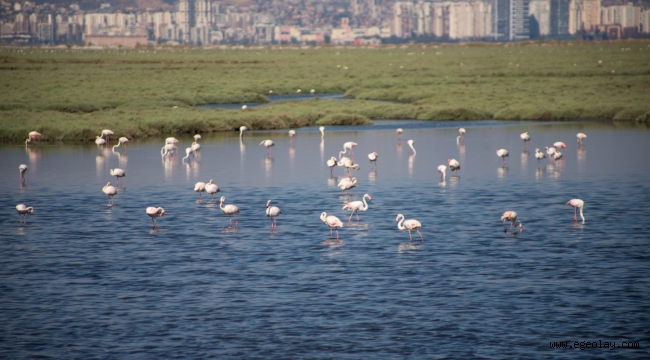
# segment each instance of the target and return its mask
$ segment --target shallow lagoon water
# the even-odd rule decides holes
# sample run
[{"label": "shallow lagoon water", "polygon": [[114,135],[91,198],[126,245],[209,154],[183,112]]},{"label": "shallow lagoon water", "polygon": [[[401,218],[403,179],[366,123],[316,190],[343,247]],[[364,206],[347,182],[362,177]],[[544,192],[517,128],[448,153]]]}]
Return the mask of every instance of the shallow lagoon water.
[{"label": "shallow lagoon water", "polygon": [[[650,133],[645,127],[624,123],[583,122],[579,123],[378,121],[371,127],[328,127],[323,141],[317,128],[298,129],[292,147],[286,131],[248,132],[241,143],[237,133],[203,134],[201,156],[189,166],[178,159],[161,160],[162,139],[129,142],[124,153],[87,146],[44,143],[27,149],[19,145],[0,146],[0,327],[0,355],[9,358],[51,357],[56,358],[354,358],[648,358],[650,338],[650,180]],[[359,143],[353,150],[362,169],[353,173],[359,181],[349,200],[360,200],[364,192],[373,195],[369,210],[360,214],[361,223],[349,224],[342,206],[347,200],[335,186],[343,171],[336,167],[333,180],[324,160],[337,154],[347,140]],[[193,183],[214,178],[227,202],[240,206],[239,228],[233,230],[215,202],[198,202]],[[550,349],[551,341],[639,342],[641,349]],[[396,229],[395,217],[398,213],[422,221],[425,242],[408,246],[408,233]],[[563,159],[553,164],[546,158],[538,169],[533,150],[563,140],[568,146]],[[116,166],[127,171],[113,207],[101,190]],[[342,219],[347,225],[339,231],[342,243],[329,242],[329,229],[318,220],[323,210]],[[525,229],[521,234],[504,233],[498,219],[505,210],[517,211]],[[454,157],[462,163],[459,177],[440,182],[436,167]],[[571,198],[585,199],[585,223],[573,223],[573,209],[565,204]],[[154,232],[144,210],[148,206],[163,206],[167,212]],[[264,212],[268,198],[283,210],[275,232]],[[21,202],[35,207],[25,226],[19,226],[14,206]],[[269,137],[276,142],[271,160],[259,143]],[[378,151],[377,171],[370,172],[367,153]],[[25,188],[18,183],[19,164],[28,164]],[[526,130],[532,137],[527,155],[519,135]],[[457,128],[466,127],[464,145],[456,145]],[[588,133],[582,150],[575,143],[576,132]],[[494,151],[508,148],[507,169]],[[414,139],[417,155],[410,156],[406,140]],[[396,127],[405,128],[402,143],[397,145]],[[181,153],[192,142],[189,136],[179,142]]]}]

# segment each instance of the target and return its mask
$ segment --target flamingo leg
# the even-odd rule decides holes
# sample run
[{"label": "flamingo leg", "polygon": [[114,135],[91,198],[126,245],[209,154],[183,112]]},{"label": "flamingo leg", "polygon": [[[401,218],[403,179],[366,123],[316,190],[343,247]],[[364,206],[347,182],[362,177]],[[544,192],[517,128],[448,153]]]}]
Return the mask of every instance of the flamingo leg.
[{"label": "flamingo leg", "polygon": [[577,222],[577,208],[578,207],[574,208],[574,222]]},{"label": "flamingo leg", "polygon": [[235,214],[236,226],[237,228],[238,226],[238,220]]},{"label": "flamingo leg", "polygon": [[412,239],[411,230],[408,230],[409,235],[410,239],[410,244],[412,244]]},{"label": "flamingo leg", "polygon": [[330,239],[334,238],[333,237],[333,230],[330,226]]},{"label": "flamingo leg", "polygon": [[423,238],[422,234],[420,233],[418,229],[416,229],[416,230],[421,237],[421,239],[422,243],[424,241]]},{"label": "flamingo leg", "polygon": [[229,216],[230,223],[230,227],[232,227],[232,218],[233,217]]},{"label": "flamingo leg", "polygon": [[351,219],[354,213],[354,212],[353,210],[348,220],[350,223],[351,221]]},{"label": "flamingo leg", "polygon": [[338,228],[337,230],[336,228],[336,232],[337,236],[336,239],[339,240]]},{"label": "flamingo leg", "polygon": [[356,213],[357,221],[359,221],[358,209]]}]

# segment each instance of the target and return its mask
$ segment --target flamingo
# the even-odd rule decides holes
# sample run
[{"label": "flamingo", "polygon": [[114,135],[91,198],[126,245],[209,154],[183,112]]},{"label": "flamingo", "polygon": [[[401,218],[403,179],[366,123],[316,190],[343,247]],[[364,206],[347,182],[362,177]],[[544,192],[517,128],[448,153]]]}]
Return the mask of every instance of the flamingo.
[{"label": "flamingo", "polygon": [[268,147],[267,148],[267,156],[269,156],[269,158],[272,154],[271,147],[273,147],[275,145],[273,141],[269,139],[265,140],[264,140],[259,144],[262,146]]},{"label": "flamingo", "polygon": [[[508,211],[504,212],[499,221],[500,221],[504,228],[504,232],[508,232],[504,224],[503,223],[504,219],[505,221],[509,221],[511,222],[510,229],[511,234],[512,232],[512,226],[516,226],[517,220],[517,213],[513,211]],[[523,232],[523,226],[520,220],[518,223],[520,233],[521,232]]]},{"label": "flamingo", "polygon": [[566,151],[567,147],[566,144],[562,142],[560,142],[558,141],[553,144],[555,148],[564,148]]},{"label": "flamingo", "polygon": [[275,206],[271,206],[271,200],[268,200],[266,206],[266,216],[272,218],[272,229],[276,229],[277,228],[276,219],[278,215],[282,213],[281,209]]},{"label": "flamingo", "polygon": [[535,157],[538,161],[538,168],[540,165],[540,163],[542,159],[546,158],[546,157],[542,151],[541,152],[539,148],[536,148],[535,151]]},{"label": "flamingo", "polygon": [[103,129],[101,135],[102,138],[106,137],[107,144],[110,140],[110,135],[112,135],[114,134],[113,131],[107,129]]},{"label": "flamingo", "polygon": [[35,131],[33,131],[28,133],[28,137],[25,141],[26,148],[27,147],[29,142],[33,142],[31,141],[34,140],[38,137],[42,136],[43,135]]},{"label": "flamingo", "polygon": [[341,221],[338,217],[332,215],[328,216],[326,212],[323,212],[320,217],[321,221],[325,222],[324,223],[330,227],[330,239],[332,239],[332,230],[336,228],[336,234],[337,234],[336,239],[339,240],[338,230],[337,228],[339,227],[343,228],[343,224]]},{"label": "flamingo", "polygon": [[202,182],[198,182],[195,184],[194,191],[199,193],[200,199],[202,199],[202,192],[207,191],[205,190],[206,184],[207,183]]},{"label": "flamingo", "polygon": [[413,155],[417,154],[416,153],[416,151],[413,145],[414,145],[414,140],[408,140],[407,143],[409,147],[410,147],[413,152]]},{"label": "flamingo", "polygon": [[170,155],[168,156],[173,156],[174,151],[179,149],[174,145],[172,144],[167,144],[161,148],[161,156]]},{"label": "flamingo", "polygon": [[272,95],[273,94],[273,90],[269,90],[269,95]]},{"label": "flamingo", "polygon": [[110,169],[110,175],[116,177],[116,185],[122,184],[121,183],[121,179],[119,178],[125,177],[125,172],[124,170],[119,168],[114,168],[116,169]]},{"label": "flamingo", "polygon": [[346,159],[348,160],[344,162],[344,165],[346,168],[350,177],[352,177],[352,169],[357,170],[361,169],[360,168],[359,164],[355,164],[354,162],[349,159]]},{"label": "flamingo", "polygon": [[116,193],[116,188],[113,186],[112,186],[111,182],[108,182],[102,189],[103,192],[109,197],[109,201],[108,203],[109,205],[114,204],[114,198],[113,198]]},{"label": "flamingo", "polygon": [[311,95],[314,95],[315,93],[315,89],[311,89],[310,92]]},{"label": "flamingo", "polygon": [[497,156],[502,157],[503,163],[504,168],[506,166],[506,162],[505,158],[509,156],[509,154],[507,150],[505,149],[500,149],[496,151]]},{"label": "flamingo", "polygon": [[460,168],[460,165],[458,161],[455,159],[448,159],[448,166],[449,164],[450,171],[454,171],[454,175],[457,176],[457,170],[461,169]]},{"label": "flamingo", "polygon": [[27,165],[23,164],[22,163],[19,167],[19,178],[22,184],[23,183],[25,182],[25,172],[26,172],[28,168]]},{"label": "flamingo", "polygon": [[[204,189],[206,193],[211,194],[212,198],[212,202],[214,202],[214,197],[217,192],[220,192],[220,190],[216,183],[215,185],[213,178],[208,183],[204,185]],[[196,192],[196,187],[195,190]]]},{"label": "flamingo", "polygon": [[373,152],[369,154],[368,153],[368,157],[370,161],[371,165],[371,171],[373,167],[373,164],[375,169],[376,169],[376,161],[378,157],[378,156],[377,152]]},{"label": "flamingo", "polygon": [[225,200],[225,196],[222,196],[220,200],[220,208],[222,212],[228,216],[229,216],[230,221],[230,225],[232,228],[232,216],[235,216],[236,224],[235,228],[236,227],[238,227],[238,221],[236,215],[236,214],[241,212],[238,207],[234,205],[230,204],[228,204],[224,206],[223,204]]},{"label": "flamingo", "polygon": [[242,110],[246,110],[247,109],[247,105],[243,105],[242,108]]},{"label": "flamingo", "polygon": [[342,209],[345,210],[351,210],[352,212],[348,220],[350,222],[352,217],[356,211],[357,218],[357,221],[359,221],[359,217],[358,213],[359,211],[363,211],[365,212],[368,208],[368,204],[366,201],[366,197],[369,203],[372,199],[369,194],[364,194],[363,198],[361,199],[364,201],[356,201],[350,202],[345,204]]},{"label": "flamingo", "polygon": [[120,137],[118,140],[118,144],[112,147],[112,151],[114,151],[116,147],[119,147],[129,141],[129,139],[125,137]]},{"label": "flamingo", "polygon": [[583,133],[578,133],[576,136],[578,142],[580,147],[582,146],[582,142],[586,137],[587,139],[587,135]]},{"label": "flamingo", "polygon": [[174,137],[170,137],[166,138],[165,144],[174,144],[180,142]]},{"label": "flamingo", "polygon": [[528,143],[528,142],[531,139],[529,134],[527,133],[529,132],[525,132],[521,134],[520,133],[520,137],[524,142],[526,150],[527,149]]},{"label": "flamingo", "polygon": [[249,129],[245,126],[241,126],[239,130],[240,130],[240,138],[242,138],[244,134],[244,132],[248,130]]},{"label": "flamingo", "polygon": [[419,228],[423,225],[417,220],[412,219],[404,220],[404,215],[402,214],[398,214],[396,218],[396,222],[398,223],[398,229],[403,230],[407,230],[409,234],[410,240],[411,245],[412,243],[412,237],[411,232],[414,230],[418,232],[418,233],[421,237],[422,243],[423,241],[423,237],[421,233],[419,232]]},{"label": "flamingo", "polygon": [[396,131],[397,136],[398,140],[401,140],[402,136],[403,130],[402,128],[397,128]]},{"label": "flamingo", "polygon": [[291,129],[288,133],[290,138],[290,141],[293,142],[293,137],[294,137],[296,133],[295,130]]},{"label": "flamingo", "polygon": [[198,142],[202,138],[200,134],[195,134],[194,137],[195,142]]},{"label": "flamingo", "polygon": [[299,89],[295,92],[299,95],[301,94],[301,89]]},{"label": "flamingo", "polygon": [[106,144],[106,140],[100,137],[101,136],[96,136],[95,143],[100,146]]},{"label": "flamingo", "polygon": [[554,160],[559,160],[561,159],[563,155],[560,151],[556,151],[552,156]]},{"label": "flamingo", "polygon": [[201,145],[197,142],[196,141],[191,144],[191,149],[195,152],[200,151]]},{"label": "flamingo", "polygon": [[446,166],[444,165],[440,165],[437,167],[438,173],[439,171],[441,175],[440,180],[440,182],[444,182],[445,181],[446,173]]},{"label": "flamingo", "polygon": [[459,128],[458,131],[460,135],[461,138],[464,139],[464,134],[466,133],[466,129],[464,128]]},{"label": "flamingo", "polygon": [[29,214],[33,214],[34,210],[31,206],[28,207],[24,204],[20,204],[16,205],[16,211],[18,212],[19,216],[20,224],[26,224],[26,215]]},{"label": "flamingo", "polygon": [[[185,159],[189,159],[190,155],[194,156],[194,152],[192,148],[193,147],[189,147],[185,149],[186,153],[186,156],[181,160],[184,161]],[[190,160],[189,160],[190,162],[192,161]]]},{"label": "flamingo", "polygon": [[552,158],[553,154],[558,150],[553,146],[549,147],[545,147],[545,152],[546,150],[547,155],[549,155],[549,158]]},{"label": "flamingo", "polygon": [[356,187],[357,179],[354,177],[350,178],[344,177],[346,178],[341,179],[338,185],[338,186],[342,191],[346,191],[348,195],[349,194],[349,190],[355,187]]},{"label": "flamingo", "polygon": [[574,222],[577,222],[577,210],[579,207],[580,211],[580,215],[584,224],[585,220],[583,213],[584,201],[580,199],[572,199],[568,201],[566,205],[572,206],[574,209]]},{"label": "flamingo", "polygon": [[323,140],[324,136],[324,132],[325,128],[324,126],[320,126],[319,129],[319,130],[321,133],[321,137]]},{"label": "flamingo", "polygon": [[331,159],[327,160],[327,166],[330,167],[331,173],[331,177],[333,177],[333,168],[337,165],[337,161],[336,157],[331,157]]},{"label": "flamingo", "polygon": [[354,142],[345,142],[343,146],[343,150],[344,152],[348,150],[349,150],[350,156],[353,160],[354,156],[354,154],[352,148],[358,144]]},{"label": "flamingo", "polygon": [[157,227],[156,218],[164,216],[165,212],[165,210],[161,207],[147,207],[146,210],[146,214],[152,218],[153,223],[153,227],[154,229]]}]

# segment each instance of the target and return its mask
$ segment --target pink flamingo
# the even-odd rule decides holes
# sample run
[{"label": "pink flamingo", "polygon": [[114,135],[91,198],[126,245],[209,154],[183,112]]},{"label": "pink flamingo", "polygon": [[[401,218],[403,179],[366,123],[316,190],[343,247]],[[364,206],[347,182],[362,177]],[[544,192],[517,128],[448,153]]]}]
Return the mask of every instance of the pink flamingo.
[{"label": "pink flamingo", "polygon": [[271,147],[273,147],[275,145],[273,141],[269,139],[265,140],[264,140],[259,144],[262,146],[268,147],[267,148],[267,155],[269,158],[272,154]]},{"label": "pink flamingo", "polygon": [[105,128],[102,132],[101,136],[102,138],[106,137],[107,144],[110,140],[110,135],[112,135],[114,134],[113,131],[106,129]]},{"label": "pink flamingo", "polygon": [[450,170],[450,171],[454,171],[454,175],[457,176],[457,170],[460,170],[460,166],[459,162],[455,159],[448,159],[448,163]]},{"label": "pink flamingo", "polygon": [[398,140],[399,141],[401,141],[402,137],[403,130],[402,128],[398,128],[397,130],[396,128],[396,132]]},{"label": "pink flamingo", "polygon": [[503,166],[506,167],[506,162],[505,158],[509,156],[509,154],[507,150],[505,149],[500,149],[496,151],[496,154],[500,157],[502,157],[503,162]]},{"label": "pink flamingo", "polygon": [[583,145],[583,140],[587,138],[587,135],[583,133],[579,133],[576,135],[577,141],[580,147]]},{"label": "pink flamingo", "polygon": [[[213,179],[212,179],[206,184],[204,184],[204,191],[207,193],[212,195],[212,202],[214,202],[214,196],[215,196],[217,192],[221,192],[217,184],[215,184]],[[196,184],[195,187],[195,191],[197,191],[196,188]]]},{"label": "pink flamingo", "polygon": [[277,227],[276,220],[277,216],[282,213],[281,209],[275,206],[271,206],[271,200],[268,200],[266,206],[266,216],[272,218],[272,229],[276,229]]},{"label": "pink flamingo", "polygon": [[331,159],[327,160],[327,166],[330,167],[331,173],[331,177],[333,177],[333,169],[336,165],[337,167],[337,161],[336,157],[331,157]]},{"label": "pink flamingo", "polygon": [[26,226],[26,215],[29,214],[33,214],[34,210],[31,206],[28,207],[24,204],[19,204],[15,207],[19,215],[20,224],[25,224]]},{"label": "pink flamingo", "polygon": [[330,239],[334,238],[333,237],[333,229],[336,229],[336,235],[337,233],[336,239],[339,240],[338,227],[343,227],[343,223],[341,221],[338,217],[332,215],[328,216],[326,212],[323,212],[320,217],[321,221],[330,227]]},{"label": "pink flamingo", "polygon": [[238,220],[236,216],[237,213],[241,213],[238,207],[234,205],[230,204],[228,204],[224,206],[223,204],[225,200],[225,196],[222,196],[220,200],[220,208],[223,213],[229,217],[230,223],[231,228],[232,226],[232,216],[234,216],[236,221],[236,223],[235,227],[238,227]]},{"label": "pink flamingo", "polygon": [[118,144],[112,147],[112,151],[115,151],[115,148],[120,146],[123,145],[125,146],[125,143],[129,141],[128,138],[124,137],[120,137],[118,140]]},{"label": "pink flamingo", "polygon": [[373,152],[368,155],[371,165],[371,171],[373,168],[373,166],[375,170],[376,168],[376,161],[378,157],[378,156],[377,152]]},{"label": "pink flamingo", "polygon": [[365,212],[368,208],[368,204],[366,201],[366,197],[369,203],[372,199],[369,194],[364,194],[363,198],[361,199],[364,201],[356,201],[350,202],[345,204],[342,209],[345,210],[351,210],[352,212],[350,216],[348,221],[350,222],[352,217],[356,211],[357,221],[359,221],[359,217],[358,213],[359,211],[363,211]]},{"label": "pink flamingo", "polygon": [[27,147],[29,142],[33,142],[31,141],[34,140],[38,137],[42,136],[43,135],[35,131],[33,131],[28,133],[28,137],[25,141],[26,148]]},{"label": "pink flamingo", "polygon": [[535,156],[538,161],[538,168],[540,165],[540,163],[542,159],[546,158],[546,157],[542,151],[541,152],[539,148],[536,148],[535,153],[536,151]]},{"label": "pink flamingo", "polygon": [[154,230],[157,227],[156,218],[164,216],[165,212],[165,210],[161,207],[147,207],[146,210],[146,214],[152,218],[153,226]]},{"label": "pink flamingo", "polygon": [[200,199],[202,199],[201,194],[202,196],[202,192],[206,191],[205,190],[206,183],[202,182],[197,182],[195,185],[193,192],[198,192],[200,196]]},{"label": "pink flamingo", "polygon": [[411,232],[414,230],[418,232],[418,233],[421,237],[422,243],[423,241],[423,237],[421,233],[420,233],[418,229],[422,226],[420,222],[416,220],[412,219],[404,220],[404,215],[402,214],[398,214],[396,220],[398,224],[398,229],[403,230],[407,230],[409,234],[410,240],[411,245],[412,243],[412,237]]},{"label": "pink flamingo", "polygon": [[[508,232],[504,224],[503,223],[504,219],[505,221],[509,221],[511,222],[510,227],[510,231],[512,234],[512,228],[517,222],[517,213],[513,211],[508,211],[504,212],[499,221],[500,221],[504,228],[504,232]],[[519,220],[518,224],[520,232],[523,232],[523,226],[521,222]]]},{"label": "pink flamingo", "polygon": [[439,165],[437,168],[438,171],[441,175],[440,182],[444,182],[445,181],[446,173],[446,166],[444,165]]},{"label": "pink flamingo", "polygon": [[351,178],[345,177],[339,181],[338,187],[343,191],[346,191],[349,196],[349,190],[355,187],[356,187],[357,179],[354,177]]},{"label": "pink flamingo", "polygon": [[574,222],[577,222],[577,210],[579,207],[580,211],[580,215],[584,224],[585,220],[583,213],[584,201],[580,199],[572,199],[568,201],[566,205],[572,206],[574,209]]},{"label": "pink flamingo", "polygon": [[27,165],[23,164],[22,163],[19,167],[19,181],[20,179],[21,183],[25,183],[25,172],[26,172],[28,168]]},{"label": "pink flamingo", "polygon": [[343,152],[349,150],[350,158],[353,159],[354,159],[353,147],[359,144],[355,143],[356,142],[345,142],[343,146]]},{"label": "pink flamingo", "polygon": [[109,201],[108,203],[109,205],[114,204],[114,196],[116,193],[116,188],[113,186],[112,186],[111,182],[108,182],[102,189],[103,192],[108,196],[109,196]]},{"label": "pink flamingo", "polygon": [[553,143],[554,147],[559,148],[564,148],[566,151],[567,147],[566,144],[562,142],[558,142],[560,141]]},{"label": "pink flamingo", "polygon": [[116,169],[110,169],[110,172],[111,176],[115,176],[116,178],[116,185],[119,186],[122,184],[121,178],[125,177],[125,172],[124,170],[119,168],[114,168]]}]

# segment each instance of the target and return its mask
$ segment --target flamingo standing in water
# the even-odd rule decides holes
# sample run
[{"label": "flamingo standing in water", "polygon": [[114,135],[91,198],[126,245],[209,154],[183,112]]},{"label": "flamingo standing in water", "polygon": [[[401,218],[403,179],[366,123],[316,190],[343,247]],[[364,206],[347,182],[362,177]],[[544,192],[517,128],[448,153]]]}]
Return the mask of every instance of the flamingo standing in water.
[{"label": "flamingo standing in water", "polygon": [[520,138],[523,140],[525,145],[525,149],[527,149],[528,145],[528,143],[530,140],[531,139],[529,134],[527,133],[529,132],[525,132],[521,134],[520,133]]},{"label": "flamingo standing in water", "polygon": [[175,149],[177,152],[178,148],[174,145],[172,144],[167,144],[161,148],[161,156],[169,155],[167,156],[173,156]]},{"label": "flamingo standing in water", "polygon": [[199,151],[200,151],[201,145],[197,142],[196,141],[192,143],[191,146],[192,151],[196,152]]},{"label": "flamingo standing in water", "polygon": [[552,156],[554,160],[559,160],[561,159],[563,155],[560,151],[555,151],[557,152],[554,152]]},{"label": "flamingo standing in water", "polygon": [[574,209],[574,222],[577,222],[577,210],[579,207],[580,211],[580,215],[584,224],[585,220],[583,213],[584,201],[580,199],[572,199],[568,201],[566,205],[572,206]]},{"label": "flamingo standing in water", "polygon": [[31,142],[37,138],[38,137],[42,136],[41,134],[35,131],[33,131],[28,133],[28,137],[25,141],[26,148],[27,147],[29,142]]},{"label": "flamingo standing in water", "polygon": [[538,161],[538,168],[540,165],[540,163],[542,159],[546,158],[546,157],[542,151],[541,152],[539,148],[536,148],[535,151],[535,157]]},{"label": "flamingo standing in water", "polygon": [[164,216],[165,212],[165,210],[161,207],[147,207],[146,210],[146,214],[152,218],[153,226],[154,230],[157,227],[156,218]]},{"label": "flamingo standing in water", "polygon": [[208,183],[204,185],[204,189],[206,193],[211,194],[212,198],[212,202],[214,202],[214,197],[216,193],[220,191],[219,187],[215,184],[213,179],[211,179]]},{"label": "flamingo standing in water", "polygon": [[349,150],[349,154],[351,159],[354,159],[354,155],[353,150],[352,148],[358,144],[354,142],[345,142],[343,146],[343,152]]},{"label": "flamingo standing in water", "polygon": [[368,208],[368,204],[366,201],[366,197],[369,203],[372,199],[369,194],[364,194],[363,198],[361,199],[364,201],[356,201],[350,202],[345,204],[342,209],[345,210],[351,210],[352,212],[348,220],[350,222],[352,217],[355,213],[356,212],[357,221],[359,221],[359,217],[358,213],[359,211],[363,211],[365,212]]},{"label": "flamingo standing in water", "polygon": [[407,230],[409,234],[410,240],[411,245],[412,243],[412,237],[411,232],[414,230],[418,232],[418,233],[421,237],[422,243],[423,241],[423,237],[421,233],[419,232],[419,228],[423,225],[417,220],[412,219],[404,220],[404,215],[402,214],[398,214],[396,218],[396,222],[398,223],[398,229],[403,230]]},{"label": "flamingo standing in water", "polygon": [[352,170],[358,170],[360,169],[360,165],[359,164],[355,164],[352,160],[348,159],[347,160],[343,162],[343,164],[345,167],[347,171],[350,178],[352,177]]},{"label": "flamingo standing in water", "polygon": [[239,130],[240,130],[240,137],[241,139],[244,135],[244,132],[248,130],[249,129],[245,126],[241,126]]},{"label": "flamingo standing in water", "polygon": [[246,110],[247,109],[247,105],[243,105],[242,108],[242,110]]},{"label": "flamingo standing in water", "polygon": [[96,136],[95,143],[100,146],[106,144],[106,140],[100,137],[101,136]]},{"label": "flamingo standing in water", "polygon": [[553,154],[558,150],[553,146],[549,147],[545,147],[545,150],[550,159],[551,158],[553,158]]},{"label": "flamingo standing in water", "polygon": [[191,162],[191,159],[189,159],[190,155],[194,156],[194,152],[192,148],[193,147],[189,147],[184,151],[186,151],[186,155],[183,159],[182,157],[182,161],[186,161],[184,160],[187,159]]},{"label": "flamingo standing in water", "polygon": [[349,190],[355,187],[356,187],[357,180],[355,177],[349,178],[345,178],[341,179],[338,185],[338,187],[343,191],[341,192],[346,191],[349,196]]},{"label": "flamingo standing in water", "polygon": [[555,148],[559,149],[560,148],[564,148],[566,151],[567,147],[566,144],[562,142],[560,142],[558,141],[553,144]]},{"label": "flamingo standing in water", "polygon": [[310,92],[311,95],[314,95],[315,93],[315,89],[311,89]]},{"label": "flamingo standing in water", "polygon": [[[508,211],[504,212],[499,221],[500,221],[504,228],[504,232],[508,232],[504,224],[503,223],[504,219],[505,221],[509,221],[511,222],[510,229],[511,234],[512,232],[512,226],[516,226],[517,220],[517,213],[513,211]],[[518,223],[520,233],[521,232],[523,232],[523,226],[520,220]]]},{"label": "flamingo standing in water", "polygon": [[125,145],[125,143],[129,141],[129,139],[125,137],[120,137],[118,140],[118,144],[112,147],[112,151],[116,151],[115,150],[116,147],[120,147],[121,145]]},{"label": "flamingo standing in water", "polygon": [[301,94],[301,89],[299,89],[295,92],[299,95]]},{"label": "flamingo standing in water", "polygon": [[464,128],[459,128],[458,131],[459,132],[460,140],[464,140],[464,134],[466,133],[466,129]]},{"label": "flamingo standing in water", "polygon": [[27,165],[23,164],[22,163],[19,167],[19,181],[20,179],[21,183],[25,183],[25,172],[26,172],[28,168]]},{"label": "flamingo standing in water", "polygon": [[337,161],[336,157],[332,157],[328,160],[327,161],[327,166],[330,167],[331,173],[331,177],[333,177],[333,169],[336,165],[337,167]]},{"label": "flamingo standing in water", "polygon": [[268,147],[267,148],[267,155],[269,158],[272,154],[271,147],[273,147],[275,145],[273,141],[269,139],[265,140],[264,140],[259,144],[262,146]]},{"label": "flamingo standing in water", "polygon": [[272,218],[272,229],[276,229],[277,227],[276,220],[277,216],[282,213],[281,209],[275,206],[271,206],[271,200],[268,200],[266,206],[266,216]]},{"label": "flamingo standing in water", "polygon": [[194,191],[199,193],[200,197],[201,200],[202,198],[202,192],[205,192],[205,189],[206,183],[202,182],[198,182],[195,184]]},{"label": "flamingo standing in water", "polygon": [[105,130],[102,130],[101,137],[104,138],[105,136],[107,144],[109,141],[110,143],[110,136],[114,134],[113,131],[107,129],[103,129]]},{"label": "flamingo standing in water", "polygon": [[290,138],[290,143],[293,143],[293,139],[296,133],[295,130],[291,129],[288,133]]},{"label": "flamingo standing in water", "polygon": [[402,138],[403,129],[401,128],[397,128],[396,131],[397,137],[399,142]]},{"label": "flamingo standing in water", "polygon": [[124,170],[119,168],[114,168],[116,169],[110,169],[110,175],[116,177],[116,184],[118,187],[121,183],[121,179],[119,178],[125,177],[125,172]]},{"label": "flamingo standing in water", "polygon": [[375,171],[376,169],[376,161],[378,157],[378,156],[377,152],[373,152],[369,154],[368,153],[368,157],[370,161],[371,165],[371,170],[372,170],[374,166]]},{"label": "flamingo standing in water", "polygon": [[505,149],[500,149],[496,151],[496,154],[500,157],[502,157],[503,162],[503,166],[506,167],[506,162],[505,158],[509,156],[509,152]]},{"label": "flamingo standing in water", "polygon": [[343,227],[343,223],[341,221],[338,217],[332,215],[328,216],[326,212],[323,212],[320,217],[321,221],[330,227],[330,239],[334,238],[333,237],[333,229],[336,229],[336,235],[337,233],[336,239],[339,240],[338,227],[342,228]]},{"label": "flamingo standing in water", "polygon": [[26,215],[29,214],[33,214],[34,210],[31,206],[28,207],[24,204],[18,204],[17,206],[16,204],[16,209],[19,215],[20,224],[25,224],[26,226]]},{"label": "flamingo standing in water", "polygon": [[448,163],[450,170],[450,171],[454,171],[454,175],[457,176],[457,170],[460,170],[460,166],[459,162],[455,159],[448,159]]},{"label": "flamingo standing in water", "polygon": [[108,182],[102,189],[102,190],[109,198],[108,206],[109,205],[114,204],[114,198],[113,198],[116,193],[116,188],[113,186],[112,186],[111,182]]},{"label": "flamingo standing in water", "polygon": [[319,130],[321,133],[321,137],[323,140],[324,136],[324,132],[325,128],[324,126],[320,126],[319,129]]},{"label": "flamingo standing in water", "polygon": [[439,165],[437,168],[437,169],[440,174],[440,182],[444,182],[446,177],[446,166],[444,165]]},{"label": "flamingo standing in water", "polygon": [[414,140],[408,140],[407,143],[409,147],[410,147],[413,152],[413,155],[417,154],[416,153],[416,151],[413,145],[414,145]]},{"label": "flamingo standing in water", "polygon": [[236,214],[241,212],[238,207],[234,205],[230,204],[228,204],[224,206],[223,204],[225,200],[225,196],[222,196],[220,200],[220,208],[222,212],[228,216],[229,216],[230,221],[230,225],[232,228],[232,216],[234,216],[236,221],[236,226],[234,227],[238,227],[238,221],[236,215]]},{"label": "flamingo standing in water", "polygon": [[582,146],[583,142],[583,140],[587,138],[587,135],[583,133],[579,133],[576,135],[577,141],[580,147]]}]

